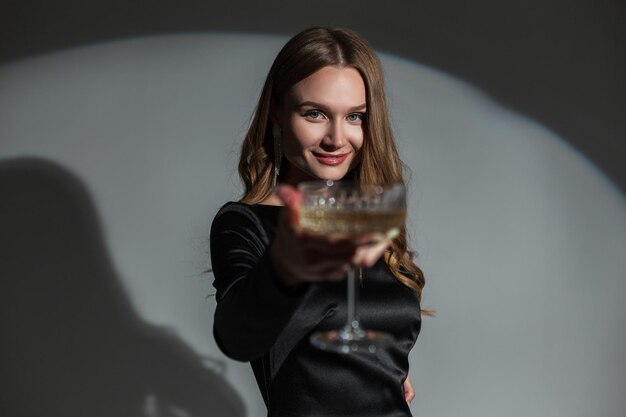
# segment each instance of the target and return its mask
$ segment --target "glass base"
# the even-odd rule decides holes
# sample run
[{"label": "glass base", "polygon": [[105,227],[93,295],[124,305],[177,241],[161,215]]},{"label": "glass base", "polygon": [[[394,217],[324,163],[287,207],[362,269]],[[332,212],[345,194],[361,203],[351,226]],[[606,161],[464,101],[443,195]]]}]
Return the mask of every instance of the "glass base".
[{"label": "glass base", "polygon": [[394,342],[394,337],[384,332],[368,330],[363,330],[357,327],[347,326],[343,328],[344,329],[325,332],[318,332],[311,335],[310,340],[313,346],[323,350],[346,354],[359,352],[374,353],[380,348],[386,347]]}]

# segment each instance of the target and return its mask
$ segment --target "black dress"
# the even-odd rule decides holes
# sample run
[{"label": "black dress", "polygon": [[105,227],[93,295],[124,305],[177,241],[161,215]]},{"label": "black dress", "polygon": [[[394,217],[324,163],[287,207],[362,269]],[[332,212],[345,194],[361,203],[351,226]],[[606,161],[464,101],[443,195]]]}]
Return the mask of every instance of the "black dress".
[{"label": "black dress", "polygon": [[214,324],[214,336],[221,350],[232,359],[250,362],[270,417],[346,417],[350,416],[373,417],[412,416],[403,396],[403,383],[408,373],[408,355],[417,338],[421,323],[419,302],[415,293],[395,279],[383,261],[379,261],[372,269],[364,270],[360,294],[359,315],[364,328],[387,331],[397,339],[393,345],[374,354],[364,353],[343,354],[318,350],[310,344],[308,337],[313,331],[337,329],[346,323],[346,301],[345,282],[304,284],[295,289],[282,287],[274,278],[266,251],[275,234],[280,207],[231,203],[222,207],[213,221],[211,232],[211,255],[217,303]]}]

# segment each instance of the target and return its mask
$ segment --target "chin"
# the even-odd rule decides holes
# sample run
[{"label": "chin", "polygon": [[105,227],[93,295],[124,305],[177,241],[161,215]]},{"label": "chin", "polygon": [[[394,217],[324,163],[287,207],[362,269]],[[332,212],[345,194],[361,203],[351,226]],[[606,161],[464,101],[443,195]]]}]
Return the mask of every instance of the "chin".
[{"label": "chin", "polygon": [[321,180],[327,180],[338,181],[342,180],[348,175],[348,171],[343,170],[339,171],[339,170],[334,169],[332,170],[321,170],[316,173],[316,177]]}]

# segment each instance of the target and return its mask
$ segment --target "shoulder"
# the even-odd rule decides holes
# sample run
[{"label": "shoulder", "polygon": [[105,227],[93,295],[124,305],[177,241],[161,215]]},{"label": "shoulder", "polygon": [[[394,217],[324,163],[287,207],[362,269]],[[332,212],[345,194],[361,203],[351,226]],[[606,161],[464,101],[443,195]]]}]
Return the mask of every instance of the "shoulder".
[{"label": "shoulder", "polygon": [[231,201],[223,205],[218,211],[213,220],[213,223],[221,219],[222,220],[225,218],[241,218],[239,219],[247,218],[251,220],[258,219],[253,208],[253,206],[243,203]]},{"label": "shoulder", "polygon": [[252,206],[243,203],[230,201],[223,205],[218,211],[213,220],[211,229],[236,229],[240,227],[248,227],[256,225],[260,226],[261,222],[259,217]]},{"label": "shoulder", "polygon": [[268,241],[275,227],[279,207],[275,207],[258,205],[251,205],[239,202],[228,202],[219,209],[213,220],[211,227],[211,235],[214,236],[217,234],[221,235],[225,233],[235,233],[243,235],[254,235],[258,237],[263,241]]},{"label": "shoulder", "polygon": [[254,204],[252,205],[244,203],[231,201],[223,205],[218,211],[213,220],[214,224],[217,221],[222,221],[225,219],[230,219],[242,221],[263,222],[274,222],[278,215],[281,207],[277,206]]}]

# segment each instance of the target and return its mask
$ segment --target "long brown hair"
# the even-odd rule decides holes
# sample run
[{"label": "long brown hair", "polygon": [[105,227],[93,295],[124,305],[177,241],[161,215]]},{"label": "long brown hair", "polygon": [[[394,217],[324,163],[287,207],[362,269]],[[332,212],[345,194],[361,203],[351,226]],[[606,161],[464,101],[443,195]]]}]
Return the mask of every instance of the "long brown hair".
[{"label": "long brown hair", "polygon": [[[377,184],[404,183],[403,170],[404,166],[399,157],[390,125],[385,95],[384,78],[379,60],[370,46],[354,32],[347,29],[314,27],[301,32],[288,41],[277,56],[270,69],[249,128],[241,149],[239,172],[245,188],[242,203],[255,204],[265,199],[273,192],[274,153],[273,124],[270,118],[270,110],[274,105],[278,105],[294,85],[326,66],[351,67],[359,71],[366,87],[367,113],[363,124],[365,138],[361,152],[362,158],[351,174],[356,184]],[[413,261],[413,252],[409,250],[407,243],[406,228],[403,227],[399,236],[394,239],[384,258],[392,273],[402,283],[416,291],[419,300],[425,281],[423,273]],[[426,310],[421,311],[425,314],[431,314]]]}]

